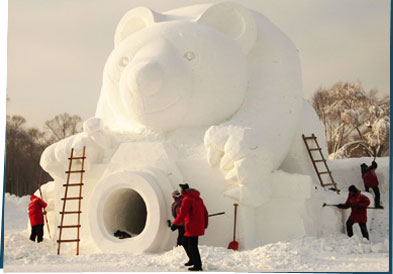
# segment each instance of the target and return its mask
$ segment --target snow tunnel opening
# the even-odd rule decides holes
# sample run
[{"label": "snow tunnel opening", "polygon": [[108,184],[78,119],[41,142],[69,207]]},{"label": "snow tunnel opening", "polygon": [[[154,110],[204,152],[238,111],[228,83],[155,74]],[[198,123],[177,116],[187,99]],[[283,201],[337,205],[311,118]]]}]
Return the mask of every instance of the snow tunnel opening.
[{"label": "snow tunnel opening", "polygon": [[129,188],[123,188],[117,190],[110,194],[104,205],[103,215],[104,225],[108,233],[114,237],[114,233],[118,230],[126,232],[130,234],[134,237],[140,234],[144,229],[146,224],[147,214],[146,205],[144,200],[138,192]]}]

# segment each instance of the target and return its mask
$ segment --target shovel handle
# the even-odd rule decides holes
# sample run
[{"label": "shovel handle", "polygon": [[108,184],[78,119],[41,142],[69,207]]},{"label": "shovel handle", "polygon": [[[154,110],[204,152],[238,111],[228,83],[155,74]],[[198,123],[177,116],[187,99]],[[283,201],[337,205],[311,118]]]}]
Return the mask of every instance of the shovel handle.
[{"label": "shovel handle", "polygon": [[[339,204],[328,204],[324,203],[322,206],[322,207],[329,206],[336,206]],[[361,208],[372,209],[382,209],[384,208],[376,207],[363,207]]]},{"label": "shovel handle", "polygon": [[217,213],[209,214],[208,217],[212,217],[225,214],[225,212],[219,212]]},{"label": "shovel handle", "polygon": [[329,206],[336,206],[339,204],[329,204],[323,203],[322,207]]},{"label": "shovel handle", "polygon": [[238,204],[236,203],[234,203],[234,230],[233,237],[233,241],[235,241],[236,230],[237,214],[237,210]]},{"label": "shovel handle", "polygon": [[[43,212],[45,217],[46,226],[48,231],[49,238],[52,239],[51,236],[50,230],[49,228],[49,224],[47,216],[47,213],[45,208],[43,208]],[[41,190],[41,186],[42,185],[38,184],[38,188],[40,193],[40,197],[43,201],[43,195]]]}]

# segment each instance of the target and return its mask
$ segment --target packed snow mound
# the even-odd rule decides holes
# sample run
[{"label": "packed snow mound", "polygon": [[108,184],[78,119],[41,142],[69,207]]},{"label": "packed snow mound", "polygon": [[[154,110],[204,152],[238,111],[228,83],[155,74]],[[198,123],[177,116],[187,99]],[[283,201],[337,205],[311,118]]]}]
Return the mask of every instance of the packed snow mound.
[{"label": "packed snow mound", "polygon": [[[388,258],[388,239],[385,243],[371,244],[355,236],[349,240],[342,235],[334,235],[330,238],[319,239],[314,237],[307,237],[287,242],[280,242],[260,247],[247,251],[235,251],[220,247],[199,246],[200,251],[205,271],[246,272],[323,272],[352,272],[363,271],[372,272],[387,271],[389,267]],[[84,254],[77,256],[60,256],[56,254],[57,245],[53,242],[45,241],[39,245],[28,240],[28,234],[24,232],[18,232],[6,238],[5,255],[4,259],[5,265],[5,271],[27,271],[41,272],[62,270],[76,272],[115,271],[138,272],[173,272],[188,270],[182,265],[187,260],[183,247],[176,247],[169,251],[159,254],[148,254],[132,255],[128,253],[120,253],[114,254],[106,253]]]},{"label": "packed snow mound", "polygon": [[4,220],[5,218],[4,227],[5,231],[16,231],[24,229],[28,226],[29,219],[28,218],[28,205],[30,202],[30,196],[17,197],[17,196],[9,193],[5,193],[5,197],[4,214]]},{"label": "packed snow mound", "polygon": [[[389,231],[380,228],[388,227],[387,211],[380,218],[384,221],[383,226],[377,227],[371,224],[370,229],[371,242],[356,236],[349,238],[343,234],[332,234],[321,237],[314,237],[308,236],[286,241],[269,244],[247,251],[235,251],[222,247],[200,246],[200,251],[205,271],[251,272],[291,272],[295,271],[322,272],[345,272],[364,271],[373,272],[388,271],[389,267],[388,235]],[[89,254],[82,254],[78,256],[72,256],[75,251],[70,248],[64,247],[62,257],[56,254],[58,244],[45,238],[40,245],[29,240],[30,230],[26,229],[25,223],[27,218],[25,212],[28,204],[29,196],[17,197],[6,193],[5,198],[5,231],[4,262],[5,272],[59,272],[57,270],[77,272],[104,272],[108,271],[147,272],[185,271],[183,264],[187,259],[182,247],[175,247],[168,251],[158,254],[143,254],[135,255],[128,252],[119,252],[115,254],[104,252],[98,250]],[[383,238],[377,242],[375,234],[383,234]]]}]

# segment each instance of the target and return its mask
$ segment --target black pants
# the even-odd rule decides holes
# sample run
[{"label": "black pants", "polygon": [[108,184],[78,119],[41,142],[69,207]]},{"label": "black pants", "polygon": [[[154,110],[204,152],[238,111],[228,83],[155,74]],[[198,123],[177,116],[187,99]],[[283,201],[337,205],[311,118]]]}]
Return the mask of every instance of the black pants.
[{"label": "black pants", "polygon": [[[354,222],[350,219],[348,219],[346,223],[347,231],[348,236],[351,237],[353,236],[353,226]],[[366,223],[359,223],[359,224],[361,231],[363,237],[369,239],[369,236],[367,228]]]},{"label": "black pants", "polygon": [[195,267],[202,267],[202,265],[199,251],[198,246],[198,236],[193,236],[191,237],[185,236],[185,240],[184,243],[185,243],[184,247],[188,256],[190,261],[194,264]]},{"label": "black pants", "polygon": [[[373,190],[375,195],[375,205],[376,207],[380,206],[380,193],[379,188],[377,185],[376,187],[372,187]],[[365,189],[368,193],[369,191],[369,187],[365,187]]]},{"label": "black pants", "polygon": [[177,246],[182,245],[188,257],[191,258],[191,255],[188,248],[187,239],[184,235],[185,231],[185,230],[184,226],[179,226],[178,231]]},{"label": "black pants", "polygon": [[39,225],[32,226],[31,231],[30,240],[34,241],[35,242],[36,237],[38,243],[43,241],[43,232],[44,234],[43,226],[44,226],[43,224],[39,224]]},{"label": "black pants", "polygon": [[185,230],[184,226],[179,226],[178,229],[178,235],[177,242],[177,246],[182,245],[180,246],[184,246],[184,239],[185,241],[184,236]]}]

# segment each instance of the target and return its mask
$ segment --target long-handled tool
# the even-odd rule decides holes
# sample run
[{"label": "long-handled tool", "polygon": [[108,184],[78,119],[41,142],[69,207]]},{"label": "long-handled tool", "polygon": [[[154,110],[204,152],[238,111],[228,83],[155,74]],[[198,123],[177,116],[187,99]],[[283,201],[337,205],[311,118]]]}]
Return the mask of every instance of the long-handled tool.
[{"label": "long-handled tool", "polygon": [[373,160],[374,162],[377,156],[376,146],[373,147],[373,152],[374,156]]},{"label": "long-handled tool", "polygon": [[238,204],[236,202],[234,205],[234,228],[233,237],[233,241],[230,242],[228,246],[228,249],[237,250],[238,250],[239,244],[236,240],[235,238],[236,236],[236,228],[237,212],[237,208]]},{"label": "long-handled tool", "polygon": [[[329,204],[323,203],[322,207],[328,206],[332,206],[336,207],[339,205],[337,204]],[[384,208],[376,207],[364,207],[362,208],[373,209],[382,209]]]},{"label": "long-handled tool", "polygon": [[323,203],[322,207],[329,206],[333,206],[335,207],[339,204],[329,204]]},{"label": "long-handled tool", "polygon": [[208,217],[212,217],[225,214],[225,212],[219,212],[217,213],[209,214]]},{"label": "long-handled tool", "polygon": [[[208,217],[212,217],[225,214],[225,212],[219,212],[217,213],[209,214]],[[167,220],[168,227],[171,227],[172,224],[170,220]]]},{"label": "long-handled tool", "polygon": [[[50,230],[49,227],[49,223],[47,217],[47,213],[45,208],[43,208],[43,213],[45,217],[46,226],[48,231],[49,238],[52,239],[51,236]],[[40,197],[43,201],[43,197],[42,192],[40,186],[40,184],[38,184],[38,188],[40,193]]]}]

